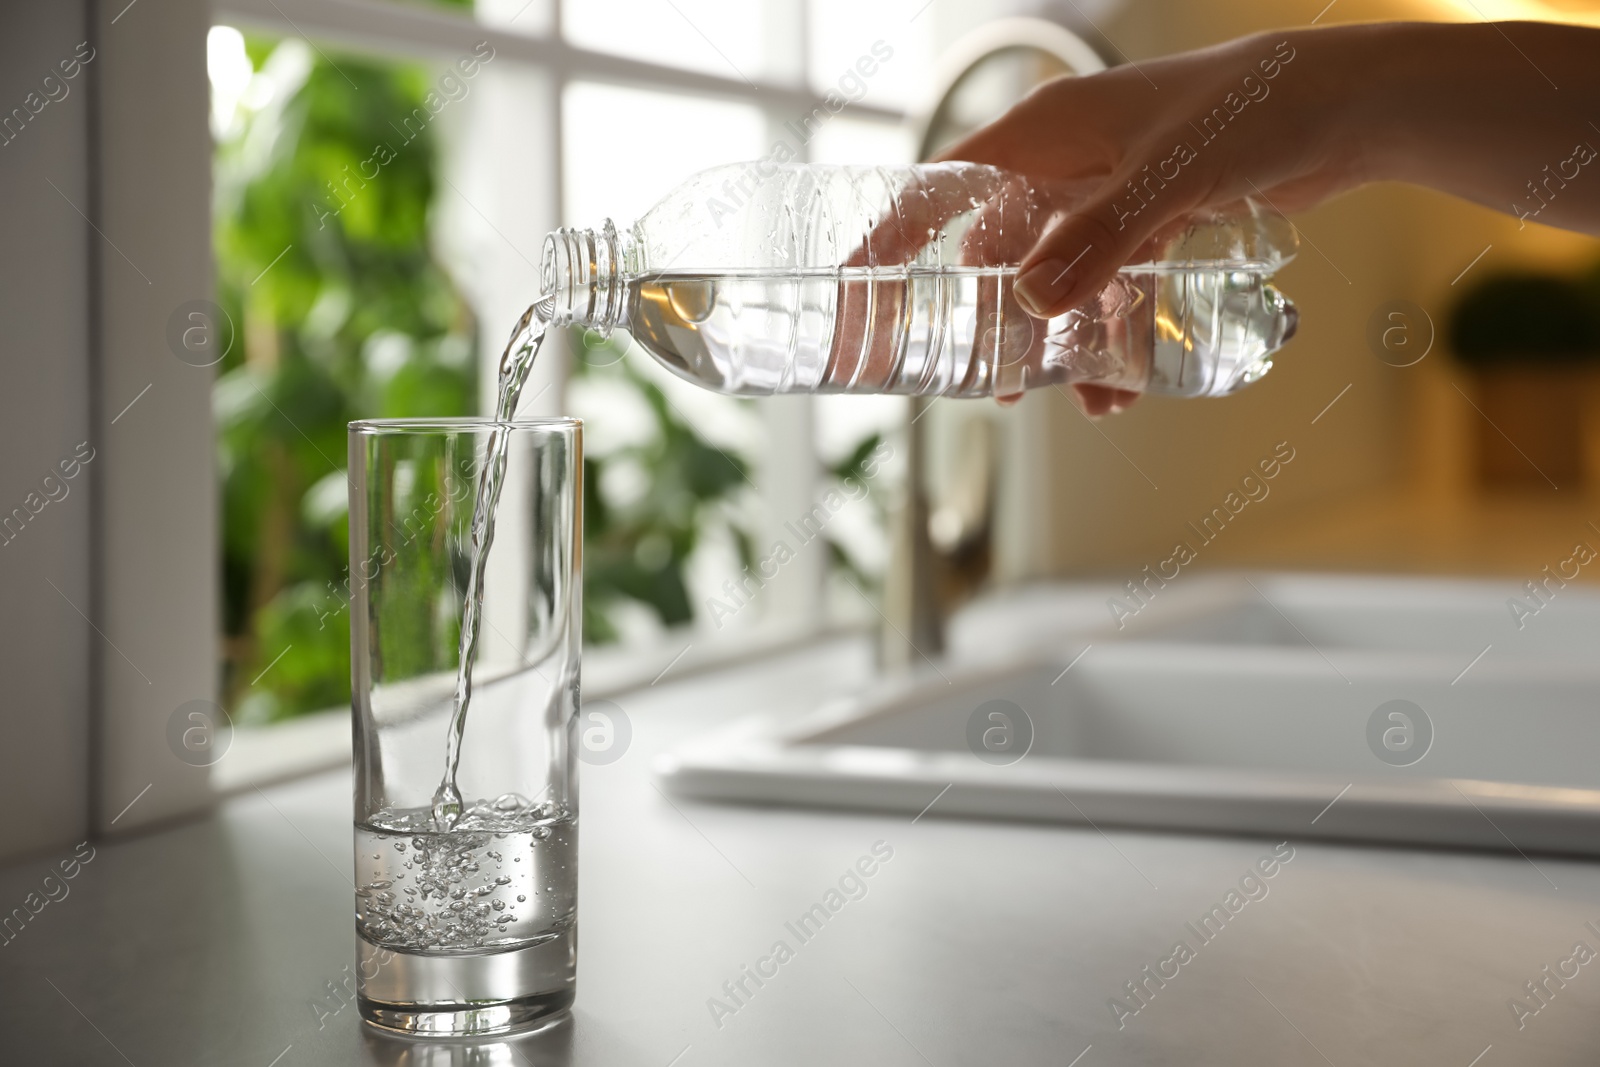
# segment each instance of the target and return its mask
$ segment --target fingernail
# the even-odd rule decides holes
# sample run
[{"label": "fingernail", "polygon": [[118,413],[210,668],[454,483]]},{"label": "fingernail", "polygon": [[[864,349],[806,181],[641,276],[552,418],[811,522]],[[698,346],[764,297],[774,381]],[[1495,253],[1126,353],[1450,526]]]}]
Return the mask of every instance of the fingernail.
[{"label": "fingernail", "polygon": [[1068,264],[1056,259],[1048,259],[1038,263],[1019,275],[1014,285],[1014,294],[1025,310],[1036,317],[1045,317],[1048,308],[1058,301],[1070,285],[1070,279],[1067,274]]}]

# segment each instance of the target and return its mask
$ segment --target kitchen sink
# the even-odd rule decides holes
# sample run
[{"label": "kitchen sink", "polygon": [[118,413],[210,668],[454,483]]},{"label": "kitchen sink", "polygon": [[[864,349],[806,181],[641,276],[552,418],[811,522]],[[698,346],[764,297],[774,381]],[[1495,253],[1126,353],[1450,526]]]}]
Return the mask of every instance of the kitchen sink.
[{"label": "kitchen sink", "polygon": [[678,795],[703,799],[906,812],[915,817],[979,817],[1600,855],[1600,597],[1570,585],[1549,594],[1536,614],[1513,615],[1506,598],[1525,593],[1511,583],[1233,574],[1161,590],[1122,625],[1084,626],[1083,603],[1109,595],[1105,589],[1063,589],[1061,616],[1079,621],[1043,641],[1030,622],[1031,651],[999,663],[994,655],[957,656],[923,676],[889,680],[798,717],[757,714],[667,755],[657,768],[664,785]]},{"label": "kitchen sink", "polygon": [[[1236,576],[1202,580],[1172,596],[1161,590],[1145,610],[1125,618],[1120,633],[1134,639],[1258,646],[1419,652],[1471,658],[1492,644],[1495,657],[1535,657],[1588,662],[1600,651],[1600,594],[1552,584],[1541,589],[1539,601],[1514,583],[1376,577]],[[1512,600],[1521,605],[1519,613],[1511,609]]]}]

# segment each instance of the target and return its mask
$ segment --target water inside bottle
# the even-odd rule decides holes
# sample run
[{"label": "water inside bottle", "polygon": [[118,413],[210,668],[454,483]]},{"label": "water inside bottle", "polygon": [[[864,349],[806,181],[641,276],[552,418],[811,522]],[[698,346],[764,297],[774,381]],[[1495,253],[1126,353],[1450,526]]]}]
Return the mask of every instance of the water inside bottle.
[{"label": "water inside bottle", "polygon": [[1150,389],[1185,395],[1222,395],[1256,379],[1270,366],[1270,356],[1292,330],[1292,313],[1267,281],[1276,264],[1241,262],[1125,267],[1091,304],[1043,322],[1024,314],[1012,295],[1016,267],[841,268],[713,273],[667,271],[643,275],[631,286],[628,332],[683,377],[719,392],[748,395],[794,392],[865,392],[966,397],[992,395],[1006,397],[1040,385],[1085,382],[1138,391]]}]

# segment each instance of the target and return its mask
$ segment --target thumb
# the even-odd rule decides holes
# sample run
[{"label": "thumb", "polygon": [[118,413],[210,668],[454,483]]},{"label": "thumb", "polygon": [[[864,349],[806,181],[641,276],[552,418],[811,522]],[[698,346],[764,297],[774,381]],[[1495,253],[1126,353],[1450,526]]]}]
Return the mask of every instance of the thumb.
[{"label": "thumb", "polygon": [[1164,213],[1144,209],[1154,206],[1129,194],[1127,175],[1112,175],[1085,201],[1045,233],[1021,262],[1014,292],[1019,304],[1036,318],[1058,316],[1094,297],[1167,219],[1182,210],[1176,198]]}]

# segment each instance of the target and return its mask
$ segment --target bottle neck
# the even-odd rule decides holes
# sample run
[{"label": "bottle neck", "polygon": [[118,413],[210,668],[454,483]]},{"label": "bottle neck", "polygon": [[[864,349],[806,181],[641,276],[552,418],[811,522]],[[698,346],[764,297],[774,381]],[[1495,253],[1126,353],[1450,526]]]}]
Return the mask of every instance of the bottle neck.
[{"label": "bottle neck", "polygon": [[600,229],[561,228],[546,236],[541,257],[539,313],[554,326],[576,325],[597,331],[603,336],[624,322],[626,282],[633,244],[631,236],[619,233],[610,219],[606,219]]}]

